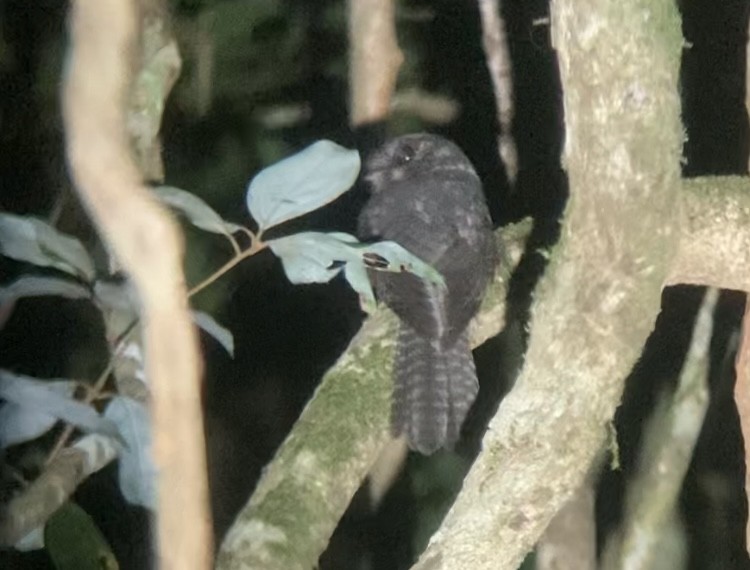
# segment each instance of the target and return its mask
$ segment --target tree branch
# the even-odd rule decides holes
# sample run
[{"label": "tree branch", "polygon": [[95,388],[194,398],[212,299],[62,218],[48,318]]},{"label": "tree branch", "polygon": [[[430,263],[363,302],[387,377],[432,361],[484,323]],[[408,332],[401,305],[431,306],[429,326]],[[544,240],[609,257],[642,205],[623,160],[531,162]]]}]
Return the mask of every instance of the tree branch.
[{"label": "tree branch", "polygon": [[165,568],[209,568],[211,556],[207,482],[199,384],[201,367],[196,333],[189,316],[185,284],[181,266],[182,242],[178,228],[167,212],[141,183],[141,177],[132,159],[126,134],[124,113],[130,76],[128,59],[136,36],[136,17],[134,4],[126,0],[76,0],[72,3],[71,26],[72,45],[63,92],[63,112],[69,164],[77,190],[101,234],[133,280],[141,305],[147,373],[153,397],[154,448],[155,460],[159,468],[157,526],[161,565]]},{"label": "tree branch", "polygon": [[750,178],[735,176],[696,178],[683,181],[682,202],[680,209],[679,246],[667,277],[666,285],[683,284],[696,284],[728,289],[750,291],[750,275],[747,270],[750,265]]},{"label": "tree branch", "polygon": [[556,514],[542,536],[536,548],[536,570],[559,570],[563,569],[596,570],[597,566],[596,545],[596,518],[595,507],[596,497],[595,478],[590,474],[571,500]]},{"label": "tree branch", "polygon": [[[391,386],[390,367],[393,340],[391,315],[382,312],[369,319],[336,366],[329,371],[292,432],[265,471],[252,498],[241,512],[221,547],[218,568],[224,570],[237,567],[308,568],[314,565],[357,489],[364,479],[383,445],[388,442],[387,427]],[[683,182],[682,195],[688,206],[669,208],[675,215],[680,239],[666,284],[678,284],[707,263],[713,267],[707,279],[724,287],[733,282],[739,283],[735,249],[714,251],[709,257],[694,258],[696,251],[708,252],[715,243],[738,236],[740,241],[747,239],[748,226],[734,214],[750,210],[750,178],[700,178]],[[500,276],[488,293],[481,311],[472,324],[474,347],[498,333],[504,324],[507,273]],[[510,272],[520,258],[530,226],[526,223],[500,229],[502,245],[512,260]],[[534,448],[539,444],[530,439],[514,445],[515,461],[523,460],[517,476],[520,482],[535,477],[535,484],[547,485],[549,474],[524,457],[524,445]],[[558,384],[549,377],[549,392],[538,395],[546,400],[544,410],[579,400],[574,387]],[[549,413],[559,414],[559,421],[581,422],[584,402],[577,401],[576,407],[538,412],[540,418]],[[582,329],[568,334],[573,338],[595,325],[584,315],[577,320]],[[599,261],[588,264],[584,271],[599,273],[604,266],[612,271],[611,263]],[[520,407],[516,412],[534,425],[536,415]],[[313,471],[300,472],[299,465],[313,460]],[[592,453],[597,451],[600,439],[591,439],[592,434],[583,434],[588,442],[595,442]],[[578,242],[581,259],[585,259],[588,245]],[[616,339],[611,339],[614,355],[623,348]],[[558,318],[562,319],[576,308],[568,306]],[[561,453],[570,451],[569,444],[559,442]],[[621,382],[629,370],[628,365],[622,365]],[[600,350],[595,339],[587,352]],[[603,434],[606,420],[594,426]],[[724,221],[723,211],[734,224]],[[571,354],[582,354],[577,346]],[[605,314],[598,322],[608,323]],[[592,396],[590,402],[603,406]],[[609,278],[618,279],[617,275],[609,272]]]},{"label": "tree branch", "polygon": [[708,288],[694,325],[693,335],[679,379],[677,390],[658,405],[646,427],[638,474],[628,486],[625,517],[621,527],[608,542],[600,568],[611,570],[664,567],[674,558],[661,558],[671,527],[670,522],[677,514],[679,494],[692,457],[694,448],[701,431],[709,401],[708,381],[714,313],[719,290]]},{"label": "tree branch", "polygon": [[111,438],[98,435],[86,435],[71,446],[63,449],[45,469],[43,473],[26,488],[23,493],[1,507],[0,520],[0,546],[11,547],[33,530],[43,526],[52,514],[65,503],[85,479],[114,460],[118,454],[117,446]]},{"label": "tree branch", "polygon": [[[750,497],[750,304],[746,297],[740,340],[737,352],[735,366],[736,379],[734,391],[734,397],[743,436],[743,447],[745,454],[744,462],[746,467],[744,488],[746,500]],[[750,555],[750,516],[746,521],[746,528],[745,532],[747,543],[746,549]]]},{"label": "tree branch", "polygon": [[[351,499],[385,442],[391,389],[392,321],[388,314],[380,313],[370,318],[335,367],[329,371],[292,432],[266,470],[250,502],[243,509],[221,547],[218,568],[256,567],[288,569],[313,567]],[[524,385],[525,395],[534,394],[527,408],[517,401],[509,412],[504,406],[498,414],[513,422],[528,422],[526,439],[515,440],[503,454],[519,464],[515,472],[516,480],[541,487],[545,503],[549,498],[549,472],[536,463],[537,454],[543,453],[546,461],[563,461],[558,454],[571,452],[576,458],[598,451],[607,422],[602,406],[609,415],[618,401],[623,380],[640,349],[609,337],[607,359],[621,371],[618,381],[606,376],[606,369],[577,380],[556,381],[557,373],[548,371],[546,380],[540,377],[540,386]],[[750,178],[712,177],[684,181],[675,205],[661,205],[671,213],[665,219],[674,224],[672,239],[680,239],[671,259],[660,262],[670,270],[661,269],[665,285],[688,283],[749,287],[736,255],[750,251],[749,223],[743,218],[750,209]],[[575,305],[564,307],[559,315],[549,314],[545,317],[580,328],[564,334],[576,345],[570,349],[561,336],[553,343],[546,334],[540,345],[563,355],[592,358],[603,355],[599,335],[609,336],[611,312],[591,317],[598,309],[610,311],[609,298],[623,288],[630,294],[634,283],[632,275],[619,273],[629,268],[624,258],[612,265],[613,253],[586,262],[591,245],[585,237],[576,238],[582,292],[590,292],[593,286],[585,276],[606,273],[598,286],[602,297],[598,308],[583,293]],[[482,310],[474,322],[474,347],[498,333],[503,327],[507,274],[503,274],[487,294]],[[501,245],[506,248],[515,268],[530,228],[527,223],[501,229]],[[552,442],[533,433],[537,420],[551,414],[560,422]],[[642,214],[633,204],[628,224],[640,229]],[[564,439],[578,430],[588,447],[574,446]],[[661,287],[645,266],[643,278],[659,292]],[[610,380],[604,402],[596,386],[602,385],[602,378]],[[586,401],[586,397],[601,419],[587,417]],[[640,319],[640,300],[629,298],[635,309],[634,319]],[[510,520],[523,522],[522,514],[525,510],[523,504]],[[315,467],[303,473],[298,466],[312,460]],[[651,300],[651,321],[656,314],[659,301]],[[629,361],[620,363],[617,355],[627,349]],[[613,315],[629,320],[626,309],[622,308]],[[565,366],[569,358],[562,355],[556,367]],[[730,249],[718,244],[737,239]],[[575,297],[575,285],[569,286],[566,294]],[[590,235],[607,235],[600,227]],[[615,217],[620,210],[615,208],[605,213]],[[642,236],[647,241],[662,230]],[[557,276],[569,269],[557,267]],[[607,228],[610,218],[599,220]],[[572,468],[585,470],[585,462]],[[644,339],[650,328],[639,332]],[[559,427],[571,421],[573,428]],[[679,195],[686,205],[680,208]],[[536,307],[548,304],[541,299]],[[512,422],[502,428],[512,430]]]},{"label": "tree branch", "polygon": [[395,87],[399,69],[403,61],[403,55],[398,46],[395,27],[395,0],[349,0],[349,31],[350,59],[349,63],[350,79],[350,123],[357,126],[385,120],[389,114],[391,99]]},{"label": "tree branch", "polygon": [[437,570],[446,568],[516,569],[556,513],[575,494],[606,437],[607,427],[621,398],[624,381],[640,353],[659,310],[661,290],[677,243],[676,227],[682,130],[677,85],[682,42],[676,6],[671,0],[623,3],[616,0],[556,0],[552,5],[553,40],[558,51],[566,117],[565,159],[571,192],[563,224],[563,234],[546,273],[536,289],[525,365],[512,392],[504,399],[484,438],[482,451],[465,480],[462,492],[415,568]]},{"label": "tree branch", "polygon": [[500,158],[504,166],[511,185],[515,183],[518,171],[518,159],[516,146],[512,134],[514,111],[512,66],[510,58],[510,51],[504,22],[500,11],[499,0],[478,0],[482,26],[482,34],[483,46],[490,76],[493,85],[498,124],[498,149]]},{"label": "tree branch", "polygon": [[[395,318],[388,311],[379,311],[367,321],[346,352],[327,374],[290,434],[266,469],[249,503],[244,507],[221,545],[217,563],[218,570],[241,568],[263,568],[267,570],[308,570],[314,567],[340,519],[382,448],[389,441],[388,424],[392,380],[390,370],[394,347]],[[500,238],[511,266],[496,277],[479,315],[472,325],[472,345],[477,346],[498,333],[504,321],[505,299],[508,277],[521,257],[530,228],[529,220],[500,230]]]}]

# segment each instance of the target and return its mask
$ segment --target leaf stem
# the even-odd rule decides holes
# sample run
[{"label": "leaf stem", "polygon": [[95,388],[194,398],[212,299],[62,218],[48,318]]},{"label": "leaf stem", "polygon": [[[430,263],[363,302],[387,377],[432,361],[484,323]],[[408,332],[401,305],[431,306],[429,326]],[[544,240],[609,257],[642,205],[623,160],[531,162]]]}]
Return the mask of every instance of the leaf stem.
[{"label": "leaf stem", "polygon": [[[247,228],[243,227],[239,229],[250,238],[250,245],[244,251],[232,234],[225,234],[234,251],[233,257],[212,274],[189,290],[187,294],[189,298],[207,287],[244,259],[252,256],[268,246],[260,239],[261,233],[255,234]],[[130,335],[135,329],[139,319],[135,318],[125,329],[115,341],[115,347],[110,356],[107,365],[91,387],[87,389],[83,402],[89,405],[100,396],[115,365],[115,359]],[[76,428],[71,424],[66,424],[48,455],[44,465],[49,465],[67,444]]]},{"label": "leaf stem", "polygon": [[187,294],[188,298],[193,296],[214,282],[243,260],[257,253],[266,247],[265,243],[259,240],[251,234],[251,245],[245,250],[238,253],[231,259],[216,271],[208,277],[190,289]]},{"label": "leaf stem", "polygon": [[[227,234],[235,253],[233,257],[215,272],[189,290],[187,294],[188,299],[207,287],[218,279],[243,260],[266,248],[267,244],[260,240],[260,234],[256,235],[246,227],[241,229],[250,237],[250,246],[243,251],[234,237]],[[105,386],[109,376],[113,371],[117,355],[136,326],[138,322],[137,318],[132,321],[115,342],[115,348],[112,352],[105,368],[95,382],[87,391],[83,403],[90,404],[99,397]],[[75,429],[73,425],[67,424],[57,439],[44,464],[49,465],[67,444]]]},{"label": "leaf stem", "polygon": [[258,233],[257,235],[248,228],[244,227],[245,226],[241,226],[236,230],[243,232],[249,239],[251,244],[258,240],[260,240],[261,234],[262,233]]},{"label": "leaf stem", "polygon": [[228,233],[223,235],[227,238],[231,245],[235,255],[239,255],[241,253],[241,249],[237,241],[234,237],[234,236]]},{"label": "leaf stem", "polygon": [[[87,404],[91,404],[103,389],[110,374],[113,370],[116,355],[122,346],[130,332],[135,328],[132,324],[120,338],[115,349],[111,355],[105,368],[92,386],[86,392],[83,402]],[[45,465],[49,465],[56,457],[66,444],[72,435],[75,428],[72,424],[66,424],[64,429],[56,441],[45,462]]]}]

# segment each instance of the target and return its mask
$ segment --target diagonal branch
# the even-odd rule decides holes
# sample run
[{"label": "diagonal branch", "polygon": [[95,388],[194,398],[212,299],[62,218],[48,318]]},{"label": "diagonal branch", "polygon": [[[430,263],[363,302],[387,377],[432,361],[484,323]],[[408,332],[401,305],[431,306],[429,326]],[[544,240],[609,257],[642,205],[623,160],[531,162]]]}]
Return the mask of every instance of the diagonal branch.
[{"label": "diagonal branch", "polygon": [[[314,568],[340,519],[382,448],[389,440],[388,431],[391,385],[390,365],[394,346],[394,317],[382,310],[367,321],[346,352],[327,374],[290,434],[266,469],[249,503],[243,508],[223,542],[219,553],[217,569],[226,570],[239,567],[289,570]],[[508,276],[521,257],[530,228],[529,220],[500,230],[500,239],[512,267],[498,275],[485,300],[482,310],[472,325],[472,345],[477,346],[500,331],[503,323]]]},{"label": "diagonal branch", "polygon": [[22,494],[14,498],[0,508],[0,546],[11,547],[29,533],[43,526],[47,521],[70,497],[84,480],[117,458],[119,445],[109,437],[91,434],[83,437],[74,444],[61,450],[40,476],[27,487]]}]

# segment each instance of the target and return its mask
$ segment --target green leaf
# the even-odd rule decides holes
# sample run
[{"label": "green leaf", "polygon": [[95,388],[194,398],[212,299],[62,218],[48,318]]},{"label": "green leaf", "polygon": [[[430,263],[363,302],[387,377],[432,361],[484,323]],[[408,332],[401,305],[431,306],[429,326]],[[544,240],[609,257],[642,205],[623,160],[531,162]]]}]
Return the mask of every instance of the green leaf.
[{"label": "green leaf", "polygon": [[392,241],[383,241],[367,244],[358,244],[357,248],[361,251],[362,256],[368,268],[373,270],[399,273],[400,272],[409,272],[425,280],[441,287],[445,287],[445,282],[440,272],[414,255],[397,243]]},{"label": "green leaf", "polygon": [[45,526],[44,539],[47,550],[57,570],[117,570],[119,565],[108,543],[91,518],[82,508],[74,503],[68,502],[61,507],[49,520]]},{"label": "green leaf", "polygon": [[360,306],[365,313],[372,314],[376,309],[376,302],[375,297],[370,280],[365,267],[361,264],[357,263],[347,263],[344,269],[344,274],[351,287],[359,294]]},{"label": "green leaf", "polygon": [[[138,319],[138,313],[139,305],[135,291],[130,280],[118,282],[99,280],[94,285],[94,303],[101,312],[104,320],[108,342],[112,343],[128,330],[132,328]],[[118,351],[114,358],[123,356],[122,352]],[[139,338],[138,334],[131,334],[131,338]],[[113,349],[114,344],[110,344]]]},{"label": "green leaf", "polygon": [[270,249],[280,258],[287,277],[293,283],[328,282],[343,269],[345,277],[352,287],[360,296],[362,309],[371,313],[376,302],[366,270],[397,272],[406,271],[444,288],[444,280],[438,271],[415,256],[396,243],[387,241],[370,244],[359,243],[355,237],[345,233],[331,233],[303,232],[266,242]]},{"label": "green leaf", "polygon": [[314,210],[332,201],[349,189],[357,178],[360,168],[360,157],[357,151],[347,149],[327,140],[322,140],[291,156],[261,171],[250,183],[246,198],[249,211],[258,224],[261,232],[269,228]]},{"label": "green leaf", "polygon": [[[33,399],[29,404],[6,401],[0,409],[0,448],[4,449],[8,447],[36,439],[45,433],[57,423],[58,419],[55,415],[51,415],[36,406]],[[44,383],[44,388],[66,399],[72,399],[76,388],[77,383],[71,380],[49,381]]]},{"label": "green leaf", "polygon": [[118,474],[120,489],[125,499],[129,502],[156,511],[156,479],[158,474],[152,453],[153,448],[150,416],[144,404],[128,397],[116,396],[111,400],[104,413],[106,417],[117,425],[126,445],[120,453]]},{"label": "green leaf", "polygon": [[229,330],[218,323],[212,316],[205,312],[201,311],[191,311],[192,316],[194,323],[221,344],[228,353],[233,357],[234,355],[234,338],[232,334]]},{"label": "green leaf", "polygon": [[230,235],[242,228],[238,225],[224,220],[220,215],[201,199],[193,194],[177,188],[166,186],[162,186],[152,189],[159,199],[171,207],[179,211],[195,226],[206,231],[224,235]]},{"label": "green leaf", "polygon": [[[83,431],[103,434],[119,439],[120,435],[114,423],[100,416],[94,408],[76,400],[72,396],[61,393],[53,387],[53,380],[42,380],[0,369],[0,398],[21,407],[28,408],[37,413],[49,415],[74,425]],[[18,426],[4,426],[4,431],[0,433],[0,441],[5,440],[9,433],[13,433]]]},{"label": "green leaf", "polygon": [[340,236],[347,236],[356,244],[356,238],[347,234],[331,234],[312,232],[303,232],[289,236],[267,241],[269,248],[281,259],[284,270],[290,281],[298,284],[327,282],[341,271],[341,262],[358,261],[358,256],[351,248],[347,247],[347,239]]},{"label": "green leaf", "polygon": [[75,276],[81,277],[88,281],[94,280],[95,272],[93,262],[88,253],[78,240],[57,230],[46,223],[33,217],[21,216],[0,212],[0,254],[8,257],[40,266],[53,267]]},{"label": "green leaf", "polygon": [[34,276],[28,275],[19,278],[7,285],[0,287],[0,304],[10,300],[28,297],[49,296],[59,296],[71,299],[78,299],[91,297],[89,290],[85,287],[77,283],[68,280],[55,277]]}]

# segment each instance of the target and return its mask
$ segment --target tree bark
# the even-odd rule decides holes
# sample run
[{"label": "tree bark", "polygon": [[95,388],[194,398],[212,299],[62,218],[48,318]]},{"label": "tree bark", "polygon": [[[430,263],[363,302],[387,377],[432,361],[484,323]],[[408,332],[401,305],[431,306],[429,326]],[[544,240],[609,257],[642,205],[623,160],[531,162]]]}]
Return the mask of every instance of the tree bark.
[{"label": "tree bark", "polygon": [[620,400],[625,379],[639,355],[659,311],[661,290],[678,244],[679,162],[683,138],[677,85],[682,42],[677,8],[671,0],[623,2],[616,0],[555,0],[552,5],[552,36],[558,52],[565,108],[566,142],[564,160],[571,188],[560,242],[551,253],[551,262],[535,293],[527,355],[516,386],[503,401],[484,438],[483,449],[465,481],[462,492],[415,568],[435,570],[445,568],[516,569],[553,517],[581,486],[590,464],[606,440],[607,427]]},{"label": "tree bark", "polygon": [[128,99],[140,14],[133,1],[125,0],[75,0],[71,7],[71,47],[63,93],[63,110],[68,159],[75,187],[105,242],[132,279],[140,301],[147,374],[152,397],[155,461],[159,469],[157,527],[160,567],[168,569],[207,568],[211,565],[211,535],[200,389],[201,363],[198,351],[198,339],[188,311],[187,295],[182,268],[183,243],[180,231],[172,218],[141,183],[141,175],[133,159],[126,131],[125,109]]}]

